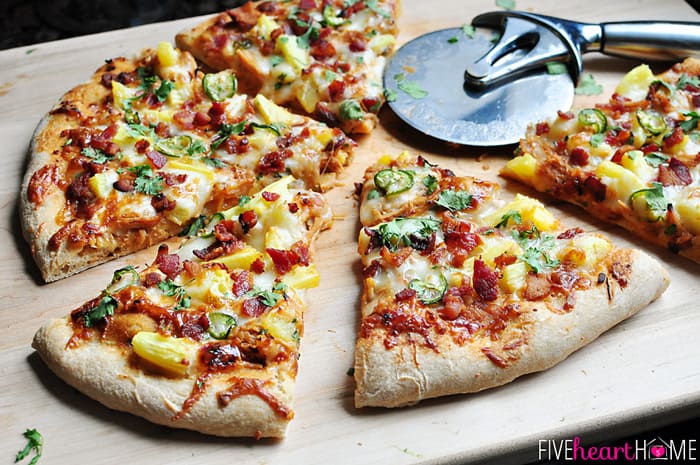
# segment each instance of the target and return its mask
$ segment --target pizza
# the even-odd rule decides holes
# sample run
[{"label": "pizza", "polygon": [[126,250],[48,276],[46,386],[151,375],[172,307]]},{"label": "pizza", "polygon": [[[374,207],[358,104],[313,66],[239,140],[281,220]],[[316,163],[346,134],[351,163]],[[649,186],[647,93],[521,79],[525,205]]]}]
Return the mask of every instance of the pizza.
[{"label": "pizza", "polygon": [[190,52],[209,67],[215,70],[231,69],[238,75],[241,91],[252,95],[260,93],[278,104],[289,106],[334,126],[339,126],[347,133],[369,133],[377,124],[377,114],[384,100],[382,76],[387,56],[393,49],[397,32],[396,20],[400,0],[295,0],[290,1],[262,1],[250,2],[210,18],[198,25],[177,35],[176,42],[179,47]]},{"label": "pizza", "polygon": [[45,281],[54,281],[110,259],[150,246],[179,233],[201,215],[209,215],[235,205],[242,197],[288,174],[294,175],[299,186],[321,190],[332,187],[336,176],[349,161],[355,144],[338,129],[292,113],[261,95],[253,97],[237,94],[237,77],[229,71],[201,73],[191,55],[163,42],[155,49],[147,49],[134,59],[118,58],[107,61],[88,82],[70,90],[39,124],[31,145],[29,166],[23,183],[20,209],[23,231]]},{"label": "pizza", "polygon": [[68,317],[49,321],[36,333],[33,345],[51,369],[73,387],[113,409],[129,412],[160,424],[222,436],[281,437],[294,414],[292,403],[305,305],[300,296],[304,289],[318,286],[319,278],[310,251],[316,233],[330,226],[331,213],[321,193],[294,188],[294,179],[287,175],[251,196],[240,200],[238,205],[192,224],[187,231],[189,239],[172,254],[166,244],[161,245],[152,264],[141,269],[128,266],[115,271],[113,278],[99,295],[72,311]]},{"label": "pizza", "polygon": [[506,164],[501,175],[524,182],[540,191],[581,206],[594,216],[621,226],[648,241],[700,263],[700,136],[698,108],[700,104],[700,60],[688,59],[655,76],[646,64],[636,67],[625,76],[608,102],[570,112],[560,112],[556,118],[532,126],[520,144],[516,157]]},{"label": "pizza", "polygon": [[363,227],[359,235],[358,250],[362,263],[363,289],[361,301],[361,319],[355,353],[355,406],[399,407],[416,403],[423,399],[451,394],[475,392],[509,382],[522,375],[551,367],[660,296],[670,282],[662,266],[642,251],[617,247],[602,235],[584,232],[578,227],[566,228],[538,200],[518,194],[510,202],[499,199],[497,185],[471,177],[460,177],[425,160],[405,153],[395,159],[386,156],[366,171],[360,193],[360,216]]}]

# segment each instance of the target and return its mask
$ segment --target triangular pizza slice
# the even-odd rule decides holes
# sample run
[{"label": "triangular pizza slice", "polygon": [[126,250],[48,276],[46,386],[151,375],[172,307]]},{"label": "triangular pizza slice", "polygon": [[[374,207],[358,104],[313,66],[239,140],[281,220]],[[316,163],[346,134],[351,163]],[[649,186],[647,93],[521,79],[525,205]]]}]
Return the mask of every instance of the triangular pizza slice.
[{"label": "triangular pizza slice", "polygon": [[361,321],[355,355],[356,405],[394,407],[413,404],[425,398],[478,391],[507,383],[520,375],[549,368],[657,298],[669,284],[668,275],[656,261],[640,250],[619,248],[602,235],[583,232],[579,227],[566,229],[539,201],[519,194],[509,202],[498,199],[498,185],[471,177],[460,177],[421,158],[403,154],[396,159],[386,158],[367,170],[362,186],[360,212],[362,226],[358,251],[362,260],[364,285],[361,306]]},{"label": "triangular pizza slice", "polygon": [[177,34],[176,41],[179,47],[190,52],[213,70],[231,69],[238,74],[242,91],[251,94],[261,93],[277,103],[290,106],[334,126],[338,126],[348,133],[370,133],[377,122],[376,114],[384,101],[382,78],[386,58],[394,48],[400,0],[292,0],[288,1],[261,1],[249,2],[210,18],[193,28]]},{"label": "triangular pizza slice", "polygon": [[294,179],[287,175],[251,197],[242,198],[239,205],[193,224],[188,232],[192,237],[178,250],[171,254],[167,245],[161,245],[152,264],[140,269],[129,266],[118,270],[101,294],[72,311],[68,317],[49,321],[36,333],[33,345],[51,369],[73,387],[113,409],[129,412],[160,424],[223,436],[282,437],[293,414],[292,402],[305,304],[299,297],[302,290],[316,286],[320,280],[309,251],[317,232],[330,226],[330,211],[321,194],[295,188]]}]

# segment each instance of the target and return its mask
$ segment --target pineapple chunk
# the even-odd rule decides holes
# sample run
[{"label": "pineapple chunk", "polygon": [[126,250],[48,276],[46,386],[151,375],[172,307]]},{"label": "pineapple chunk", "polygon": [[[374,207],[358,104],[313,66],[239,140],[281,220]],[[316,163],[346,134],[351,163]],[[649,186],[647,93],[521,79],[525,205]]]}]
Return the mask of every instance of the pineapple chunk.
[{"label": "pineapple chunk", "polygon": [[299,341],[299,333],[295,323],[289,320],[283,315],[277,312],[269,312],[262,318],[262,327],[271,335],[276,339],[287,344],[292,344]]},{"label": "pineapple chunk", "polygon": [[296,93],[297,99],[307,113],[312,113],[315,111],[317,103],[319,102],[319,96],[314,83],[308,79],[303,81],[303,85],[297,88],[297,92]]},{"label": "pineapple chunk", "polygon": [[214,180],[214,175],[211,168],[202,162],[192,159],[168,159],[167,168],[175,170],[179,170],[188,171],[203,176],[210,182]]},{"label": "pineapple chunk", "polygon": [[471,254],[479,257],[490,266],[495,266],[494,262],[495,258],[507,252],[512,255],[518,255],[523,252],[519,245],[509,238],[495,237],[485,237],[484,242]]},{"label": "pineapple chunk", "polygon": [[[564,257],[582,267],[590,269],[595,267],[601,259],[608,255],[612,248],[612,244],[606,239],[601,236],[592,234],[588,234],[575,237],[572,241],[572,246],[565,248],[562,252]],[[583,254],[575,253],[582,250]]]},{"label": "pineapple chunk", "polygon": [[172,374],[181,376],[186,374],[191,361],[195,359],[197,346],[186,339],[165,336],[155,332],[141,331],[136,334],[132,340],[132,345],[135,353],[140,357]]},{"label": "pineapple chunk", "polygon": [[634,68],[626,74],[615,90],[616,93],[620,95],[628,98],[634,101],[644,100],[648,92],[649,86],[656,78],[648,65],[643,64]]},{"label": "pineapple chunk", "polygon": [[289,125],[293,124],[294,118],[292,114],[287,110],[277,105],[259,93],[255,98],[253,102],[257,110],[262,116],[267,124],[278,123]]},{"label": "pineapple chunk", "polygon": [[172,45],[168,42],[160,42],[157,47],[157,56],[161,66],[165,67],[169,67],[174,65],[178,63],[178,54]]},{"label": "pineapple chunk", "polygon": [[113,171],[106,171],[99,173],[97,173],[89,179],[89,185],[94,194],[101,199],[106,199],[113,190],[113,185],[118,179],[117,173]]},{"label": "pineapple chunk", "polygon": [[532,155],[528,153],[525,153],[508,161],[503,170],[503,174],[508,175],[527,182],[528,181],[534,178],[536,170],[536,161]]},{"label": "pineapple chunk", "polygon": [[370,40],[369,45],[373,52],[380,55],[389,50],[395,45],[395,39],[393,35],[387,34],[379,35],[374,37]]},{"label": "pineapple chunk", "polygon": [[173,121],[174,110],[163,110],[141,109],[140,113],[143,119],[154,123],[161,122],[169,123]]},{"label": "pineapple chunk", "polygon": [[[289,184],[294,178],[291,176],[286,176],[263,188],[253,196],[250,201],[241,206],[236,206],[225,211],[221,212],[227,219],[237,218],[243,211],[254,210],[259,219],[268,213],[274,205],[286,205],[290,200],[290,193],[288,189]],[[278,200],[270,202],[263,199],[261,194],[265,192],[275,193],[281,195]]]},{"label": "pineapple chunk", "polygon": [[658,170],[650,166],[645,160],[643,152],[635,149],[624,154],[621,161],[622,166],[631,171],[642,181],[651,181],[655,179],[658,174]]},{"label": "pineapple chunk", "polygon": [[207,269],[192,282],[188,283],[184,286],[188,294],[193,300],[197,300],[201,302],[206,302],[219,300],[232,290],[233,282],[227,271],[219,268],[214,269]]},{"label": "pineapple chunk", "polygon": [[329,128],[325,128],[315,133],[315,136],[324,148],[325,147],[330,143],[333,138],[333,130]]},{"label": "pineapple chunk", "polygon": [[259,259],[263,259],[263,255],[256,249],[250,246],[246,246],[246,247],[230,255],[219,257],[211,261],[215,262],[222,263],[230,270],[237,269],[249,269],[252,263]]},{"label": "pineapple chunk", "polygon": [[121,147],[137,140],[133,137],[125,127],[123,124],[119,124],[118,129],[112,140],[115,143]]},{"label": "pineapple chunk", "polygon": [[260,150],[264,150],[263,153],[267,153],[274,145],[276,138],[275,134],[273,132],[266,129],[255,129],[253,134],[246,136],[248,140],[249,146],[255,149]]},{"label": "pineapple chunk", "polygon": [[111,81],[113,101],[116,107],[126,109],[131,99],[135,98],[138,91],[138,89],[132,89],[125,86],[116,80]]},{"label": "pineapple chunk", "polygon": [[294,36],[283,34],[276,39],[276,48],[284,57],[287,62],[298,72],[300,72],[311,64],[311,59],[309,53],[303,49],[298,45],[297,38]]},{"label": "pineapple chunk", "polygon": [[378,164],[385,165],[389,165],[392,163],[393,159],[391,155],[382,155],[378,160]]},{"label": "pineapple chunk", "polygon": [[266,40],[270,40],[272,32],[280,27],[276,21],[270,17],[262,13],[258,19],[256,27],[257,27],[257,32],[259,36]]},{"label": "pineapple chunk", "polygon": [[295,266],[291,271],[284,275],[282,281],[290,287],[297,289],[305,289],[317,287],[320,282],[320,275],[314,264],[305,267],[301,266]]},{"label": "pineapple chunk", "polygon": [[614,191],[618,197],[625,200],[629,198],[632,193],[646,187],[642,181],[631,171],[615,163],[606,160],[600,163],[596,169],[596,175],[606,186]]},{"label": "pineapple chunk", "polygon": [[494,226],[500,223],[504,215],[511,211],[516,211],[520,213],[523,222],[530,221],[541,231],[550,231],[558,228],[559,224],[558,220],[537,200],[517,193],[516,197],[510,202],[489,215],[484,219],[486,223]]},{"label": "pineapple chunk", "polygon": [[509,292],[515,292],[525,287],[526,281],[526,277],[529,271],[525,262],[518,261],[503,268],[503,273],[502,282]]},{"label": "pineapple chunk", "polygon": [[690,191],[687,196],[684,196],[678,200],[675,207],[683,225],[693,234],[700,234],[700,188],[689,189]]},{"label": "pineapple chunk", "polygon": [[272,248],[282,250],[289,250],[293,244],[298,241],[297,237],[287,228],[283,227],[271,226],[265,234],[265,248]]}]

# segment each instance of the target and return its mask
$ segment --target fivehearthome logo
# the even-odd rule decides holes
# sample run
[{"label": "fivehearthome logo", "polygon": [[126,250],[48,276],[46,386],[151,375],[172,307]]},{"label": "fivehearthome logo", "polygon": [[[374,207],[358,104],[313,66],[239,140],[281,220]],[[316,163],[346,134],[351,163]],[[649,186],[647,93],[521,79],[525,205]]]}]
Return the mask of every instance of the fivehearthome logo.
[{"label": "fivehearthome logo", "polygon": [[578,436],[571,439],[556,440],[550,439],[540,439],[538,445],[538,461],[624,461],[635,462],[660,460],[667,461],[696,461],[698,456],[696,439],[671,440],[665,440],[659,437],[649,440],[637,440],[623,443],[622,445],[588,446],[582,444],[581,440]]}]

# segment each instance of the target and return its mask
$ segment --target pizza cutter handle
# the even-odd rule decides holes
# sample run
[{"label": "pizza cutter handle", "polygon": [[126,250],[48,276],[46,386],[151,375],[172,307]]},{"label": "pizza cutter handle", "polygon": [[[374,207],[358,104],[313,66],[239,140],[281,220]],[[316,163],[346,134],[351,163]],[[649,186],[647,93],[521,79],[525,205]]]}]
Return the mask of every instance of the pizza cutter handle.
[{"label": "pizza cutter handle", "polygon": [[[645,60],[676,61],[691,56],[700,57],[700,23],[679,22],[637,21],[635,22],[610,22],[601,24],[601,35],[597,50],[608,55],[633,58]],[[596,49],[595,45],[587,50],[592,50]]]}]

